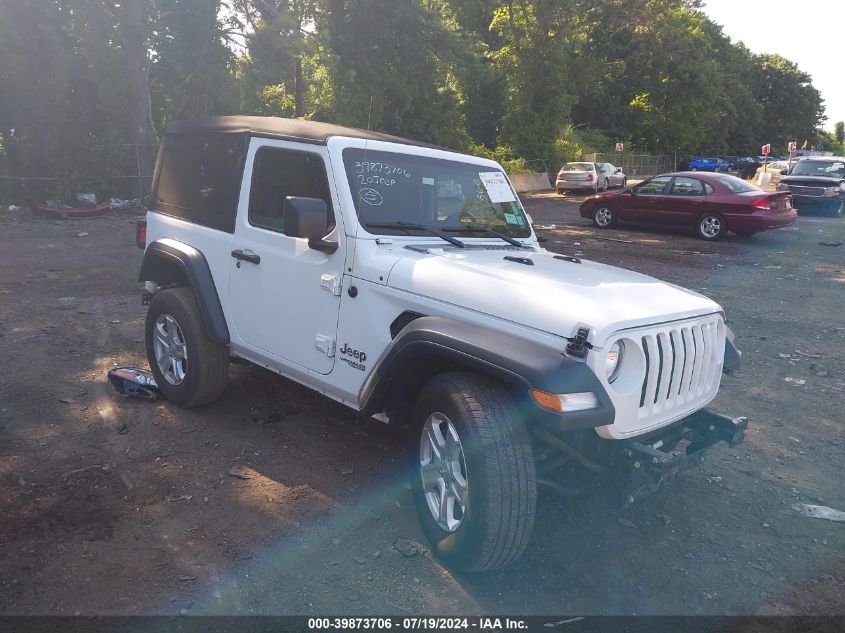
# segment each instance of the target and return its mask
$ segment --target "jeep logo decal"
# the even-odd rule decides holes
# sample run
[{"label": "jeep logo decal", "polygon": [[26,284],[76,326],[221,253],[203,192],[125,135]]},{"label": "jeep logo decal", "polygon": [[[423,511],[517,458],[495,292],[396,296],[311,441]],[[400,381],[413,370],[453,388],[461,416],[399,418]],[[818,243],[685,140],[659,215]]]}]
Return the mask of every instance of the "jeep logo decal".
[{"label": "jeep logo decal", "polygon": [[351,347],[348,343],[344,343],[344,346],[338,351],[342,355],[341,360],[349,364],[352,368],[363,371],[367,368],[364,364],[367,358],[366,352]]}]

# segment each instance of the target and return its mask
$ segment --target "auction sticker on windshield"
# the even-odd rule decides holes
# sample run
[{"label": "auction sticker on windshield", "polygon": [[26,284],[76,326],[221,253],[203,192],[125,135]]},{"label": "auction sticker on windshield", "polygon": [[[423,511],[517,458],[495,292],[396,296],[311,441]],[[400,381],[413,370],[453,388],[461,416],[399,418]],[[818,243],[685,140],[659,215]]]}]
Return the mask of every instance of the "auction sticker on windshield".
[{"label": "auction sticker on windshield", "polygon": [[502,172],[479,172],[479,176],[492,203],[514,202],[515,198],[505,176]]}]

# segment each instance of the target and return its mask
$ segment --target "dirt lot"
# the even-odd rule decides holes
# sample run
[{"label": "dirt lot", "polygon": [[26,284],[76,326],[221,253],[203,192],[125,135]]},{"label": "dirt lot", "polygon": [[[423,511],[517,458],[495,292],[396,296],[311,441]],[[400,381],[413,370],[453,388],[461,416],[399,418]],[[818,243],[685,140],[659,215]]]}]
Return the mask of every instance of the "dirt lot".
[{"label": "dirt lot", "polygon": [[551,194],[525,199],[536,224],[558,227],[540,231],[550,249],[641,271],[704,292],[723,304],[743,355],[743,369],[725,377],[715,410],[751,418],[747,442],[736,449],[717,448],[703,468],[682,474],[671,486],[622,513],[602,494],[567,502],[542,494],[534,538],[524,558],[507,570],[480,576],[453,576],[430,558],[410,502],[402,456],[406,440],[292,383],[255,368],[233,365],[228,390],[216,405],[192,411],[119,397],[106,382],[106,371],[114,365],[145,365],[139,288],[135,281],[140,259],[127,218],[65,222],[4,214],[0,225],[0,614],[272,613],[277,614],[447,614],[502,613],[659,614],[842,613],[845,593],[845,524],[800,515],[792,505],[811,502],[845,510],[843,407],[845,403],[845,248],[818,244],[845,241],[845,221],[801,216],[795,228],[708,245],[683,232],[637,228],[599,232],[577,215],[577,203]]}]

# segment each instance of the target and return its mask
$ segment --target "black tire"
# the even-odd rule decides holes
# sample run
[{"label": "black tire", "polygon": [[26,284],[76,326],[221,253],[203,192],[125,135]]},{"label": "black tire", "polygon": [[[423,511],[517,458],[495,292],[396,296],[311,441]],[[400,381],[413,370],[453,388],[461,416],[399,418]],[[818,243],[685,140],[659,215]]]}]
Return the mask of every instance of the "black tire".
[{"label": "black tire", "polygon": [[614,210],[608,204],[598,204],[592,213],[592,220],[595,227],[602,229],[606,229],[616,224],[618,220]]},{"label": "black tire", "polygon": [[604,192],[608,191],[609,189],[609,179],[605,178],[603,184],[601,191]]},{"label": "black tire", "polygon": [[708,212],[700,216],[696,224],[696,232],[699,238],[708,241],[715,241],[721,239],[727,233],[727,226],[723,217],[717,213]]},{"label": "black tire", "polygon": [[558,188],[557,190],[557,194],[560,195],[565,195],[565,190],[561,188]]},{"label": "black tire", "polygon": [[[194,407],[212,402],[220,396],[225,388],[228,376],[229,354],[228,346],[209,339],[202,321],[200,312],[190,288],[184,287],[164,290],[155,294],[148,309],[145,324],[146,351],[150,368],[163,395],[173,403],[186,408]],[[168,380],[157,361],[155,341],[157,319],[169,315],[174,319],[183,338],[186,351],[184,365],[184,376],[178,384],[174,384],[176,376]]]},{"label": "black tire", "polygon": [[[424,531],[432,546],[435,556],[451,569],[463,572],[481,572],[500,568],[516,560],[526,548],[533,528],[537,496],[535,467],[530,438],[513,400],[502,385],[486,377],[471,373],[457,372],[435,376],[425,384],[414,407],[411,419],[417,432],[412,436],[412,486],[415,505]],[[462,460],[466,475],[466,510],[454,532],[440,526],[429,508],[423,488],[421,450],[421,435],[430,416],[445,415],[453,426],[460,440]]]},{"label": "black tire", "polygon": [[625,189],[627,186],[627,178],[623,178],[621,186],[622,189]]}]

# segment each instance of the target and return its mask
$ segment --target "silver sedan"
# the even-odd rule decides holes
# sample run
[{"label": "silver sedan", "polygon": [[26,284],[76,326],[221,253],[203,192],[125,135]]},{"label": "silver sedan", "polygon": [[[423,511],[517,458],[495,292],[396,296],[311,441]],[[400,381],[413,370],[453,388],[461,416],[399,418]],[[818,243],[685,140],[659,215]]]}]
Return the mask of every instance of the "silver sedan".
[{"label": "silver sedan", "polygon": [[559,195],[571,190],[590,190],[594,192],[605,191],[612,187],[625,187],[627,183],[626,175],[620,169],[609,163],[573,162],[564,165],[557,175],[555,186]]}]

